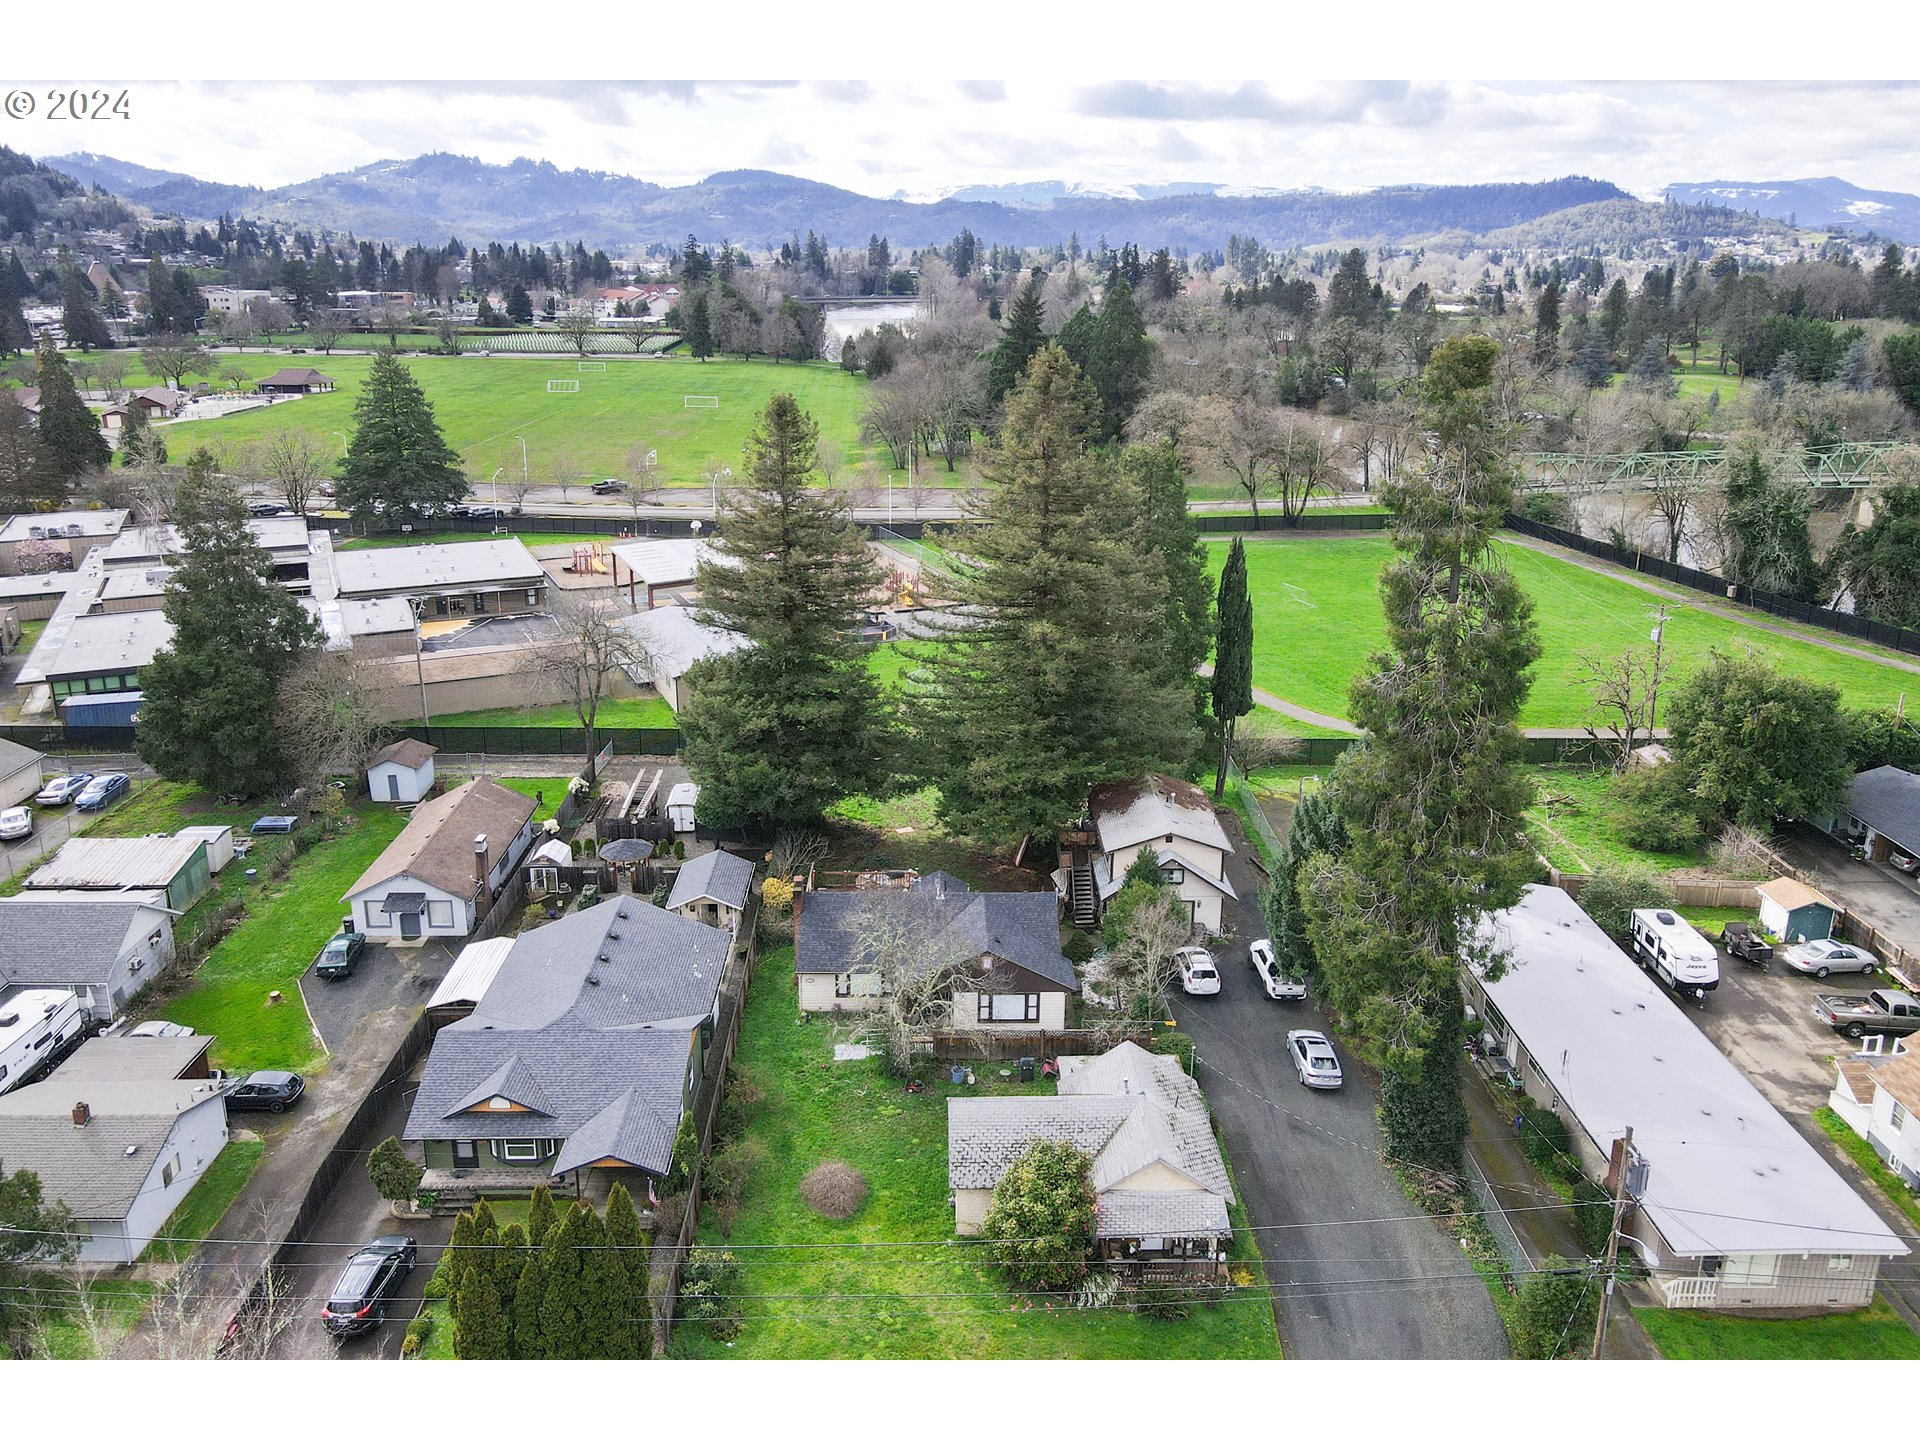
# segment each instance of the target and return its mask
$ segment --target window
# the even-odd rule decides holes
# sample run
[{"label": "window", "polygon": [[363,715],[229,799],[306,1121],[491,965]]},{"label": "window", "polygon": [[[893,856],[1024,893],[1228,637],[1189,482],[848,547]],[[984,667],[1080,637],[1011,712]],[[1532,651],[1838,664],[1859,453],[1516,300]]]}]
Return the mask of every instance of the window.
[{"label": "window", "polygon": [[879,976],[871,971],[851,971],[838,974],[835,980],[835,995],[841,997],[874,997],[883,994]]},{"label": "window", "polygon": [[1750,1288],[1771,1288],[1777,1282],[1779,1257],[1771,1254],[1743,1254],[1728,1256],[1720,1274],[1722,1283],[1729,1286],[1742,1286]]},{"label": "window", "polygon": [[493,1096],[486,1101],[487,1108],[494,1110],[511,1110],[513,1102],[501,1096]]},{"label": "window", "polygon": [[178,1156],[168,1160],[162,1170],[161,1175],[163,1188],[169,1186],[178,1175],[180,1170]]},{"label": "window", "polygon": [[1164,882],[1170,885],[1179,885],[1184,883],[1187,877],[1186,869],[1183,865],[1171,864],[1162,866],[1161,872]]},{"label": "window", "polygon": [[532,607],[537,607],[540,602],[540,590],[534,588],[530,588],[525,592],[527,606]]},{"label": "window", "polygon": [[367,929],[385,929],[393,927],[391,919],[380,907],[379,903],[373,899],[363,902],[364,917],[362,926]]},{"label": "window", "polygon": [[523,1163],[536,1162],[541,1158],[542,1142],[535,1140],[509,1140],[496,1143],[496,1155],[502,1160],[514,1163]]},{"label": "window", "polygon": [[1891,1129],[1897,1132],[1902,1130],[1906,1121],[1909,1117],[1909,1113],[1899,1101],[1893,1101],[1892,1105],[1889,1124]]},{"label": "window", "polygon": [[1828,1267],[1829,1273],[1835,1273],[1851,1271],[1853,1263],[1853,1257],[1849,1255],[1829,1255],[1828,1260]]},{"label": "window", "polygon": [[473,610],[476,615],[486,613],[488,596],[483,593],[475,593],[472,597]]},{"label": "window", "polygon": [[529,867],[529,883],[534,893],[558,893],[560,889],[558,868],[553,867]]},{"label": "window", "polygon": [[441,927],[450,927],[453,923],[452,901],[429,901],[427,917],[429,925]]},{"label": "window", "polygon": [[980,1023],[1033,1022],[1038,1020],[1040,996],[1036,993],[990,994],[982,993],[977,996],[977,1018]]}]

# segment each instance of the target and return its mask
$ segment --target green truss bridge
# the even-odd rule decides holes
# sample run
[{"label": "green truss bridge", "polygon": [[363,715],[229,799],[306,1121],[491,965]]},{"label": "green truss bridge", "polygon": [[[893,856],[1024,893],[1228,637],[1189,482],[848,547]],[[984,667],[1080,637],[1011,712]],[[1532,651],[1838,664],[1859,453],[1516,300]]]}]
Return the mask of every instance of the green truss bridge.
[{"label": "green truss bridge", "polygon": [[[1597,454],[1535,452],[1518,455],[1523,490],[1589,492],[1629,488],[1660,489],[1668,486],[1722,484],[1732,451],[1724,449]],[[1893,457],[1902,452],[1920,455],[1911,441],[1847,442],[1817,449],[1788,448],[1767,455],[1775,476],[1796,479],[1815,489],[1862,489],[1883,481],[1894,475]]]}]

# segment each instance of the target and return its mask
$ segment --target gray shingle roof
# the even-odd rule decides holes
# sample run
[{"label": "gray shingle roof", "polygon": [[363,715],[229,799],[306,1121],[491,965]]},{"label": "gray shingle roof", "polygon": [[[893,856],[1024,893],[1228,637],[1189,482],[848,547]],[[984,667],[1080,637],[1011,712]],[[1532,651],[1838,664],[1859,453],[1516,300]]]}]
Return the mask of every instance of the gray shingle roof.
[{"label": "gray shingle roof", "polygon": [[1855,776],[1848,808],[1850,813],[1909,853],[1920,854],[1920,777],[1892,765],[1884,765]]},{"label": "gray shingle roof", "polygon": [[[1080,985],[1071,963],[1059,949],[1058,897],[1052,892],[973,892],[952,876],[922,876],[911,891],[931,903],[945,903],[952,913],[943,933],[971,956],[990,955],[1022,968],[1054,988],[1077,992]],[[857,964],[856,928],[860,914],[869,906],[903,903],[897,888],[859,891],[807,891],[796,928],[796,970],[800,973],[840,974]],[[945,885],[943,902],[933,901],[942,881]]]},{"label": "gray shingle roof", "polygon": [[9,776],[20,770],[43,763],[44,757],[41,753],[6,739],[0,739],[0,777]]},{"label": "gray shingle roof", "polygon": [[215,1037],[205,1035],[129,1037],[100,1035],[86,1041],[59,1067],[58,1075],[64,1080],[173,1080],[208,1051]]},{"label": "gray shingle roof", "polygon": [[[218,1087],[208,1080],[68,1080],[58,1071],[47,1080],[0,1095],[0,1167],[32,1170],[40,1177],[44,1199],[66,1204],[78,1219],[124,1219],[155,1163],[179,1115],[207,1103],[220,1103]],[[93,1113],[87,1125],[75,1127],[70,1116],[76,1102],[86,1102]]]},{"label": "gray shingle roof", "polygon": [[665,907],[672,910],[701,899],[713,900],[736,909],[745,909],[756,867],[752,862],[724,851],[715,849],[687,862],[679,871]]},{"label": "gray shingle roof", "polygon": [[1163,775],[1150,775],[1096,785],[1089,796],[1089,813],[1097,828],[1102,849],[1112,853],[1139,842],[1178,835],[1226,853],[1234,849],[1217,817],[1207,793],[1191,783]]},{"label": "gray shingle roof", "polygon": [[1096,1235],[1102,1239],[1156,1236],[1228,1235],[1231,1230],[1227,1200],[1207,1191],[1141,1191],[1111,1190],[1100,1195],[1097,1207]]},{"label": "gray shingle roof", "polygon": [[437,747],[414,738],[408,737],[396,741],[379,750],[369,758],[367,765],[369,769],[385,763],[393,763],[408,769],[418,769],[437,754]]},{"label": "gray shingle roof", "polygon": [[99,901],[59,901],[20,897],[0,901],[0,984],[47,983],[70,985],[107,984],[112,978],[115,963],[137,925],[141,942],[150,929],[166,925],[168,918],[163,911],[133,902]]}]

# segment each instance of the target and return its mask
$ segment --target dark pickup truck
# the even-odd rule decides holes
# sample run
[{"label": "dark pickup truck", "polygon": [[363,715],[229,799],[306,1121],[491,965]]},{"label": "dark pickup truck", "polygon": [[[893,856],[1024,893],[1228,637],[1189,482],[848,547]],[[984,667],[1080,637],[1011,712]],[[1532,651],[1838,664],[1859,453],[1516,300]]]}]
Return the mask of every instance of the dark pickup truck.
[{"label": "dark pickup truck", "polygon": [[1824,1023],[1850,1038],[1858,1038],[1867,1034],[1904,1035],[1920,1032],[1920,999],[1900,991],[1882,988],[1862,995],[1829,994],[1816,996],[1812,1012]]},{"label": "dark pickup truck", "polygon": [[1730,922],[1723,927],[1720,940],[1730,957],[1765,968],[1773,957],[1775,948],[1743,922]]}]

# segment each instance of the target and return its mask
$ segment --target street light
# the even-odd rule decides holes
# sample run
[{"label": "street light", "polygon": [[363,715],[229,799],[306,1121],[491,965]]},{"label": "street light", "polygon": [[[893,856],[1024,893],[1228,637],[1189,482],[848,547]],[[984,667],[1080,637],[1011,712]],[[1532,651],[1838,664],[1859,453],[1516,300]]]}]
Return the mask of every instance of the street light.
[{"label": "street light", "polygon": [[497,467],[489,481],[491,498],[496,507],[498,503],[497,482],[499,474],[503,472],[504,466]]},{"label": "street light", "polygon": [[427,732],[427,740],[431,740],[431,725],[424,679],[421,629],[423,617],[424,601],[416,596],[407,600],[415,621],[416,657],[416,666],[422,713],[423,727]]},{"label": "street light", "polygon": [[348,438],[343,432],[331,432],[336,438],[340,438],[342,442],[342,449],[343,457],[348,453]]}]

